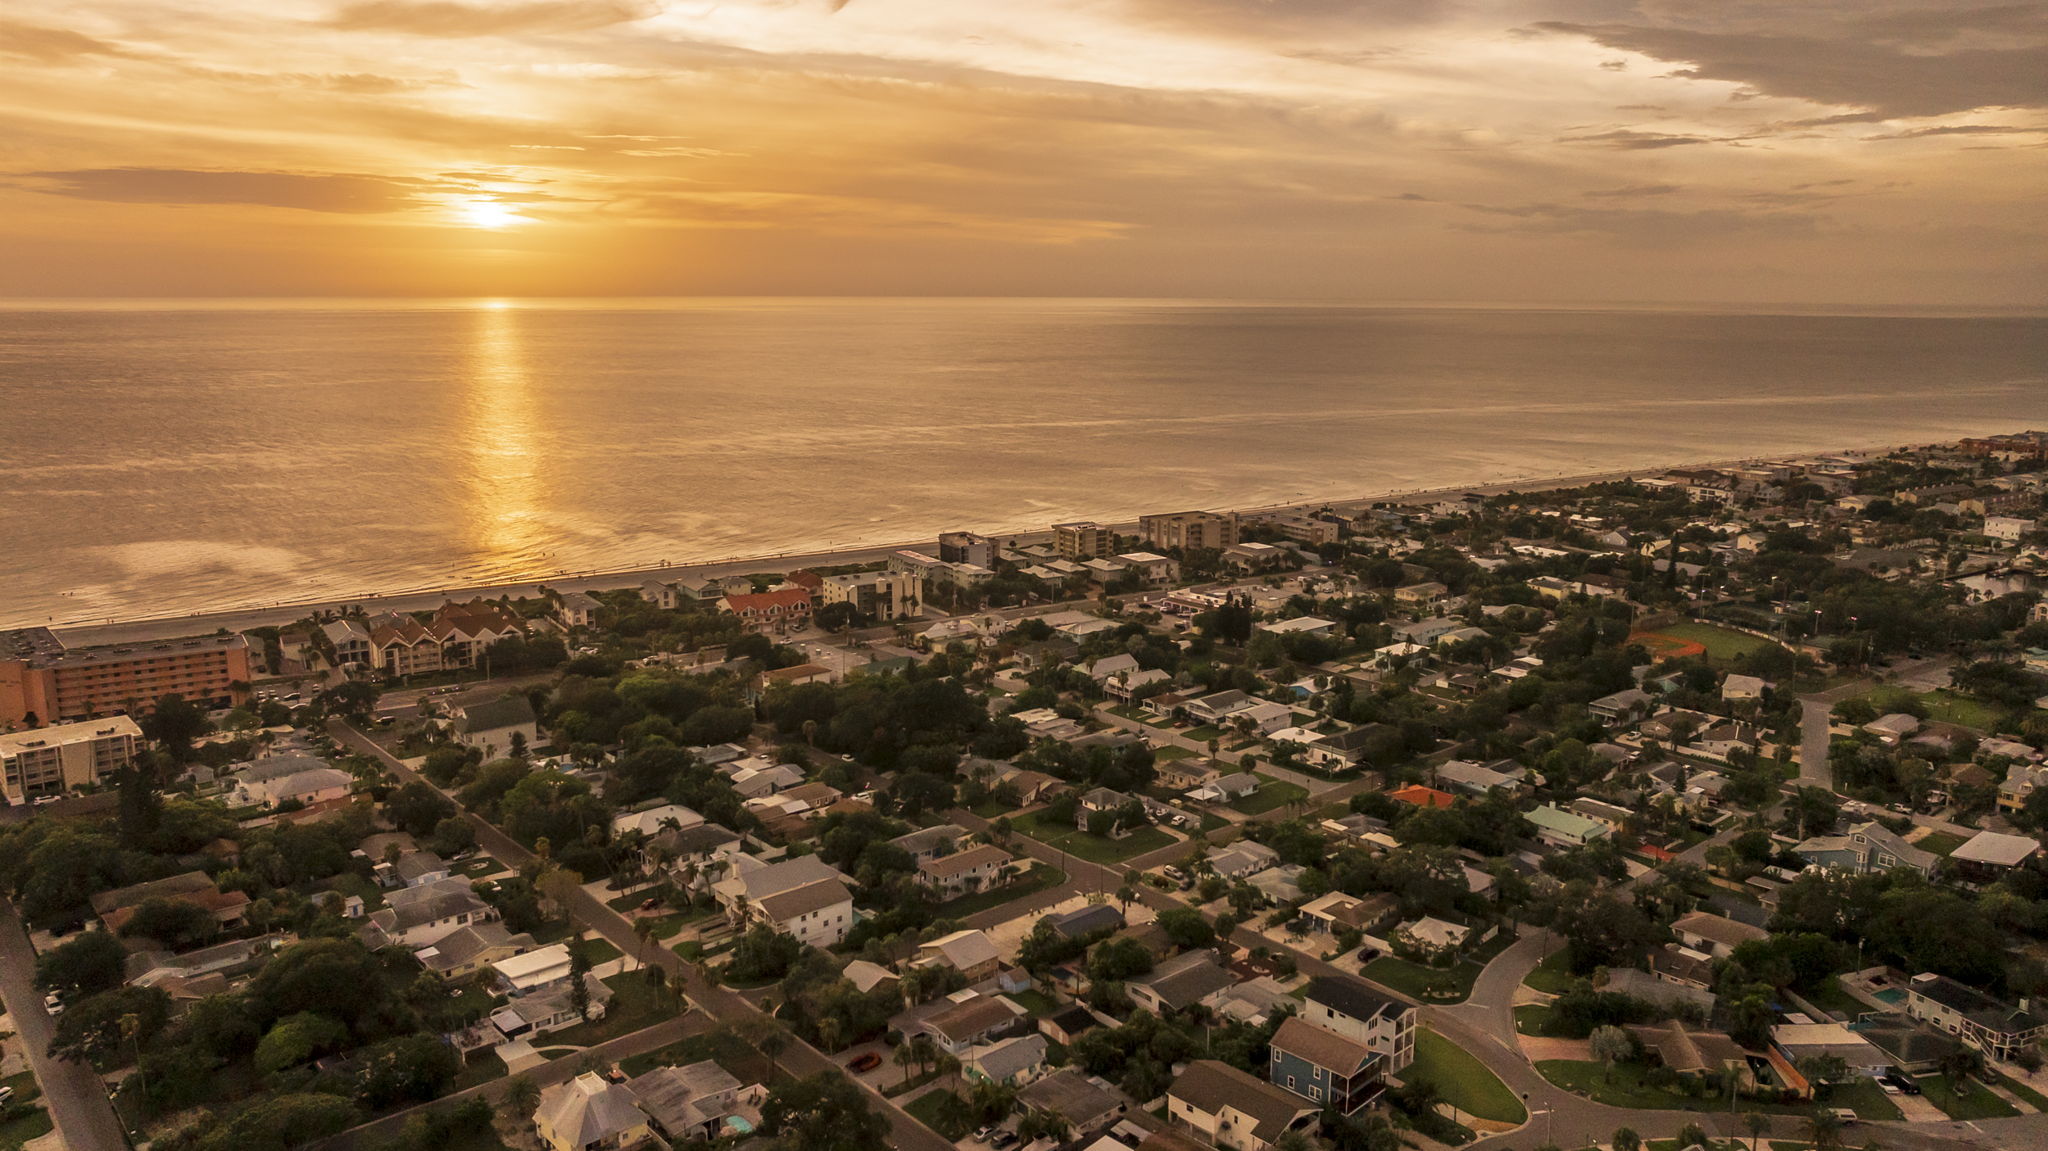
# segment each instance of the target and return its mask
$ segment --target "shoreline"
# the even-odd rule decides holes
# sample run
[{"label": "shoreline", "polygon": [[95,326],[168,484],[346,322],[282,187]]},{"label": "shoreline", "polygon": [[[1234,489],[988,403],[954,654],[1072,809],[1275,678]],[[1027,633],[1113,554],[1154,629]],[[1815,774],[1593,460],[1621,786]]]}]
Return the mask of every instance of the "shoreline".
[{"label": "shoreline", "polygon": [[[680,563],[576,571],[482,584],[440,584],[362,596],[247,604],[173,615],[81,619],[30,626],[46,626],[72,647],[147,641],[292,623],[313,613],[350,607],[396,611],[432,610],[446,601],[533,594],[543,585],[558,591],[614,590],[658,578],[667,582],[691,576],[714,577],[796,568],[870,562],[904,549],[933,547],[935,537],[868,545],[835,546],[813,551],[777,552]],[[1560,475],[1528,477],[1482,484],[1454,484],[1422,489],[1394,489],[1355,496],[1216,510],[1251,515],[1325,508],[1362,509],[1377,503],[1415,504],[1465,492],[1486,495],[1554,490],[1694,468],[1726,468],[1813,456],[1857,456],[1899,449],[1899,445],[1814,450],[1778,455],[1754,455]],[[1050,524],[1021,530],[959,528],[1009,540],[1036,542],[1051,539]],[[1120,531],[1136,528],[1135,520],[1110,523]]]}]

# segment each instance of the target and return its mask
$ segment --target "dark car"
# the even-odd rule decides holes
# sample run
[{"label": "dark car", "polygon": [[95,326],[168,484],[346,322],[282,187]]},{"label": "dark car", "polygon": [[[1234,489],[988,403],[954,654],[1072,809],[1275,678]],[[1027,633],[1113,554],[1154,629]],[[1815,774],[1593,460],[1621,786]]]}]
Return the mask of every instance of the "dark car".
[{"label": "dark car", "polygon": [[1922,1089],[1914,1078],[1894,1068],[1880,1078],[1896,1087],[1903,1093],[1909,1095],[1918,1095],[1922,1093]]},{"label": "dark car", "polygon": [[880,1067],[883,1061],[879,1053],[869,1052],[856,1057],[847,1064],[848,1069],[856,1073],[864,1073]]}]

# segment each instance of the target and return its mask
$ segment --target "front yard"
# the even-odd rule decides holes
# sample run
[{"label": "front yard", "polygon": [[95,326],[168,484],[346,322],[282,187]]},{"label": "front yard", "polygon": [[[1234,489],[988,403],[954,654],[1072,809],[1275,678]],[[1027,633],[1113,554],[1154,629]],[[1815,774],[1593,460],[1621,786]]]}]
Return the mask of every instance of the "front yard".
[{"label": "front yard", "polygon": [[1292,803],[1304,802],[1309,796],[1308,790],[1299,785],[1274,779],[1263,774],[1256,774],[1261,784],[1255,792],[1232,802],[1230,806],[1240,812],[1250,815],[1259,815]]},{"label": "front yard", "polygon": [[[1514,937],[1503,929],[1495,937],[1448,968],[1437,968],[1392,956],[1383,956],[1368,963],[1360,971],[1365,977],[1421,1001],[1440,1004],[1461,1002],[1468,996],[1475,981],[1488,962],[1513,942]],[[1442,994],[1429,994],[1432,988]]]},{"label": "front yard", "polygon": [[962,896],[940,905],[936,913],[940,919],[962,919],[1062,883],[1066,878],[1065,873],[1049,865],[1035,863],[1025,877],[1009,884],[972,894]]},{"label": "front yard", "polygon": [[1148,826],[1136,829],[1121,839],[1097,837],[1060,822],[1043,820],[1041,813],[1033,812],[1013,819],[1014,830],[1087,861],[1102,864],[1117,863],[1173,845],[1176,841],[1174,837],[1156,827]]},{"label": "front yard", "polygon": [[1424,1028],[1417,1033],[1414,1061],[1403,1074],[1404,1080],[1426,1079],[1436,1087],[1442,1099],[1467,1116],[1516,1125],[1527,1118],[1526,1110],[1514,1093],[1477,1058],[1431,1030]]},{"label": "front yard", "polygon": [[2012,1116],[2019,1113],[2014,1107],[1985,1087],[1974,1082],[1966,1082],[1966,1093],[1959,1095],[1953,1090],[1945,1076],[1933,1075],[1918,1079],[1926,1099],[1934,1104],[1953,1119],[1964,1121]]}]

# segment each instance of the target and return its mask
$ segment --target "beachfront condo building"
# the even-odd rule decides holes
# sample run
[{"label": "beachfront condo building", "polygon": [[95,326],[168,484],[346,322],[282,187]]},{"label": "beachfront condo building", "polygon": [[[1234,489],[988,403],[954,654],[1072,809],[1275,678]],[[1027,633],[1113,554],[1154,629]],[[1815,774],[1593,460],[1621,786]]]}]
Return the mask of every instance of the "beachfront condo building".
[{"label": "beachfront condo building", "polygon": [[1053,525],[1055,545],[1059,558],[1069,560],[1103,559],[1115,553],[1115,533],[1108,525],[1092,522],[1075,522]]},{"label": "beachfront condo building", "polygon": [[1140,531],[1147,544],[1161,550],[1224,549],[1239,543],[1239,520],[1234,513],[1215,513],[1199,511],[1149,515],[1140,518]]},{"label": "beachfront condo building", "polygon": [[21,804],[46,796],[60,795],[74,788],[98,781],[132,764],[143,734],[135,722],[124,715],[109,718],[54,726],[0,735],[0,791],[8,804]]},{"label": "beachfront condo building", "polygon": [[147,714],[159,698],[174,694],[205,705],[229,706],[246,698],[251,675],[250,648],[244,636],[235,633],[110,646],[67,648],[49,629],[38,627],[0,633],[0,730],[73,722],[115,714]]}]

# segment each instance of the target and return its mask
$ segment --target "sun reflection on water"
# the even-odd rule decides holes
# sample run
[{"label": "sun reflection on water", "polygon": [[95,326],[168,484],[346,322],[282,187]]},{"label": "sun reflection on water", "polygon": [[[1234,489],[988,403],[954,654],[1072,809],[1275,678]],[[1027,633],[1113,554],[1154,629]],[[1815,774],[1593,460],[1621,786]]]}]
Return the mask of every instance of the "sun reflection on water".
[{"label": "sun reflection on water", "polygon": [[463,434],[468,495],[465,530],[478,566],[506,575],[541,570],[547,538],[538,511],[541,458],[538,421],[518,311],[493,301],[474,311]]}]

